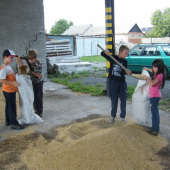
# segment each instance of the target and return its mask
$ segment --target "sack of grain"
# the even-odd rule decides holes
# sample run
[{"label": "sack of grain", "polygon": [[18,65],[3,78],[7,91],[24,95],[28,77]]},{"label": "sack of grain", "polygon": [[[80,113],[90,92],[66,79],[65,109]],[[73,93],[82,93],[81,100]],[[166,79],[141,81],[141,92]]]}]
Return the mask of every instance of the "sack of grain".
[{"label": "sack of grain", "polygon": [[[145,80],[139,80],[136,88],[134,93],[132,97],[132,111],[134,118],[135,122],[140,125],[148,127],[151,127],[152,125],[151,115],[151,111],[149,97],[149,83]],[[142,75],[144,75],[148,77],[150,77],[149,73],[145,70],[143,70],[142,73]]]},{"label": "sack of grain", "polygon": [[21,111],[21,116],[18,120],[19,123],[22,124],[31,124],[44,122],[43,121],[42,117],[41,119],[36,113],[35,115],[33,105],[34,97],[32,83],[32,82],[29,75],[18,75],[17,73],[16,78],[17,82],[21,83],[20,84],[20,86],[18,86],[19,94],[19,104]]}]

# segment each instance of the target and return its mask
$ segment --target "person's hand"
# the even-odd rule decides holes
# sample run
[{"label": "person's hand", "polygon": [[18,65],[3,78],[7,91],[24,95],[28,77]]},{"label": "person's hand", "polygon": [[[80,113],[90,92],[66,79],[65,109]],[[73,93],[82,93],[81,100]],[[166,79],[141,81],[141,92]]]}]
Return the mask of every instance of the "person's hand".
[{"label": "person's hand", "polygon": [[147,70],[146,66],[145,68],[144,66],[143,70]]},{"label": "person's hand", "polygon": [[145,78],[143,79],[147,81],[151,78],[147,77]]},{"label": "person's hand", "polygon": [[13,84],[13,86],[17,87],[21,84],[19,82],[15,81],[11,84]]},{"label": "person's hand", "polygon": [[128,70],[125,72],[129,75],[131,75],[131,72],[132,71]]},{"label": "person's hand", "polygon": [[111,53],[107,50],[104,51],[107,56],[111,55],[109,54]]}]

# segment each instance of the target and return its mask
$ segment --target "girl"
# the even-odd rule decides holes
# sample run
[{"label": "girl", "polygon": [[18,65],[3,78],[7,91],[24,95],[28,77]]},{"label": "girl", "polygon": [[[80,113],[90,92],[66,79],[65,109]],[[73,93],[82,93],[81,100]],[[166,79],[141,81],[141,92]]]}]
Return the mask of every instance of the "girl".
[{"label": "girl", "polygon": [[152,69],[149,69],[144,67],[143,70],[147,70],[153,73],[151,75],[151,79],[148,77],[144,78],[149,82],[150,85],[149,90],[149,95],[151,108],[152,120],[152,127],[149,132],[151,135],[155,135],[155,136],[159,135],[159,128],[160,120],[158,106],[161,96],[160,88],[162,89],[164,87],[165,81],[164,64],[163,60],[161,59],[155,59],[152,64]]}]

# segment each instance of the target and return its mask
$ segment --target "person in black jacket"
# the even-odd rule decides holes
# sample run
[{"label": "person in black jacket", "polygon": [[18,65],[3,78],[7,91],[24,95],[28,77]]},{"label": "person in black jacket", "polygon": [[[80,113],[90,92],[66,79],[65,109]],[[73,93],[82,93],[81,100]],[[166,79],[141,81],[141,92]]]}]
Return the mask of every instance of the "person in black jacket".
[{"label": "person in black jacket", "polygon": [[[121,114],[120,112],[121,123],[126,123],[125,119],[126,111],[126,103],[127,85],[125,79],[125,74],[131,75],[131,71],[129,69],[127,72],[121,67],[113,60],[109,57],[110,52],[107,50],[101,52],[101,55],[110,61],[110,69],[108,78],[111,80],[110,87],[111,106],[111,114],[110,123],[114,123],[113,122],[116,116],[117,110],[118,98],[118,94],[120,98],[120,106]],[[121,45],[119,49],[119,55],[112,55],[114,58],[126,68],[127,68],[127,60],[125,59],[127,56],[129,52],[129,48],[127,46],[123,45]]]}]

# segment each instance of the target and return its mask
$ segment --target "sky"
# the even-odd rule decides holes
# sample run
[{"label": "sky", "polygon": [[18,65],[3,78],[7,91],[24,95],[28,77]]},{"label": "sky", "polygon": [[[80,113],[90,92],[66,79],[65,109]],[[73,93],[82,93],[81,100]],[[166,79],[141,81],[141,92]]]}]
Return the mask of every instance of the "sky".
[{"label": "sky", "polygon": [[[47,33],[49,33],[52,26],[60,19],[64,19],[68,21],[72,21],[74,25],[84,25],[91,24],[94,26],[105,26],[105,0],[43,0],[44,2],[44,18],[45,28],[47,31]],[[140,28],[143,27],[147,27],[151,26],[150,18],[153,13],[154,12],[159,9],[162,10],[168,7],[170,7],[170,1],[168,0],[118,0],[114,0],[115,20],[115,25],[122,24],[130,23],[134,24],[137,23]]]}]

